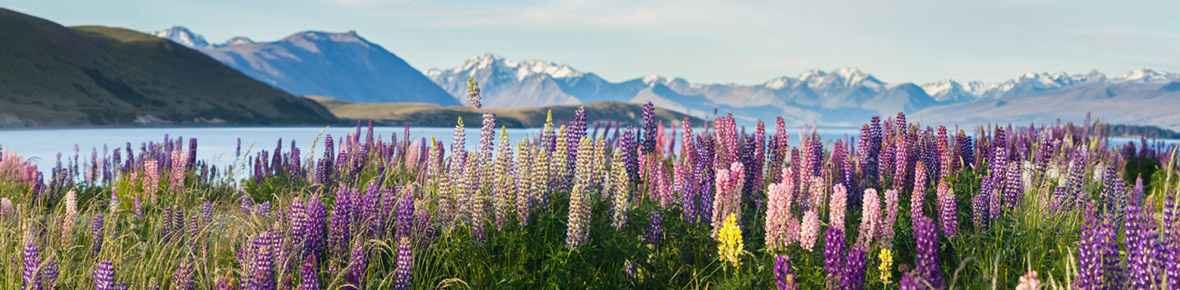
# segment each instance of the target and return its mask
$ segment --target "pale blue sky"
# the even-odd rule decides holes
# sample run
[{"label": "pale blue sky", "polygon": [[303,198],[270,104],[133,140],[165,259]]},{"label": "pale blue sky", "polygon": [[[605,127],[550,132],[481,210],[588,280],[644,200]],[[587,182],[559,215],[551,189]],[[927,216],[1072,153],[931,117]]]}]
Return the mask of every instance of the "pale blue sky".
[{"label": "pale blue sky", "polygon": [[796,76],[812,68],[825,70],[854,65],[886,82],[930,82],[942,79],[1000,81],[1028,72],[1066,72],[1077,75],[1095,68],[1113,77],[1139,67],[1180,73],[1180,1],[800,1],[737,0],[723,1],[643,1],[607,0],[553,1],[203,0],[0,0],[0,6],[68,25],[103,25],[150,31],[182,24],[216,44],[238,35],[269,42],[302,30],[353,31],[397,54],[418,69],[451,68],[476,55],[491,51],[511,59],[541,59],[562,63],[616,82],[651,74],[683,77],[693,82],[755,84],[780,76]]}]

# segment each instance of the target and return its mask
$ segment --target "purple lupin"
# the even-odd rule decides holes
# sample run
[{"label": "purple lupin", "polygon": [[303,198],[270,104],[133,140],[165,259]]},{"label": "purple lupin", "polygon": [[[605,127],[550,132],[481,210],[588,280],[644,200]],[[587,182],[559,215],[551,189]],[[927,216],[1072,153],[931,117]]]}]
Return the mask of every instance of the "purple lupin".
[{"label": "purple lupin", "polygon": [[920,215],[915,217],[913,233],[916,245],[916,268],[921,279],[936,289],[944,289],[941,271],[938,260],[938,246],[937,235],[934,222],[930,218]]},{"label": "purple lupin", "polygon": [[776,257],[774,271],[776,280],[775,284],[779,290],[794,290],[799,289],[795,283],[795,278],[791,268],[790,256],[783,254],[778,254]]},{"label": "purple lupin", "polygon": [[302,264],[301,271],[301,283],[296,290],[316,290],[320,289],[317,276],[316,260],[314,255],[307,255]]},{"label": "purple lupin", "polygon": [[104,237],[104,233],[103,228],[104,220],[102,215],[97,215],[94,219],[92,225],[92,232],[93,242],[91,254],[91,258],[97,257],[100,253],[102,249]]},{"label": "purple lupin", "polygon": [[663,230],[661,224],[662,214],[657,210],[650,213],[648,228],[645,233],[645,242],[649,244],[656,244],[662,239],[663,235]]},{"label": "purple lupin", "polygon": [[365,253],[363,243],[353,248],[351,252],[349,266],[346,275],[347,284],[345,289],[359,289],[363,288],[364,276],[366,269]]},{"label": "purple lupin", "polygon": [[115,290],[117,285],[115,285],[113,267],[111,261],[104,260],[99,262],[94,268],[92,275],[93,282],[95,286],[95,290]]},{"label": "purple lupin", "polygon": [[27,242],[24,251],[24,261],[22,277],[22,289],[32,289],[39,288],[39,282],[38,268],[41,263],[38,253],[38,249],[33,242]]},{"label": "purple lupin", "polygon": [[414,258],[412,250],[412,245],[408,237],[402,237],[397,244],[397,262],[395,288],[399,290],[409,289],[413,282],[413,270]]},{"label": "purple lupin", "polygon": [[823,255],[824,255],[824,269],[827,273],[827,282],[830,289],[838,288],[842,284],[842,280],[845,264],[845,243],[843,230],[837,227],[829,227],[826,231],[824,240],[825,244]]}]

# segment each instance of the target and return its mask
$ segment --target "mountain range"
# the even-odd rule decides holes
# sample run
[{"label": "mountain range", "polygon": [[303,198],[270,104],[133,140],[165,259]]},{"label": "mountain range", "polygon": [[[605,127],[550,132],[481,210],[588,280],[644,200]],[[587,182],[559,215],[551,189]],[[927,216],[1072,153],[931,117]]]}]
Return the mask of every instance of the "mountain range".
[{"label": "mountain range", "polygon": [[302,32],[275,42],[255,42],[241,36],[221,44],[212,44],[181,26],[153,33],[194,48],[259,80],[298,95],[330,97],[351,102],[420,102],[447,106],[466,102],[468,77],[480,83],[484,106],[495,108],[571,105],[597,102],[652,103],[667,109],[706,119],[718,113],[733,112],[741,121],[768,120],[781,115],[793,124],[819,123],[831,126],[851,126],[862,123],[871,115],[890,115],[902,111],[924,121],[976,125],[986,122],[1047,123],[1058,119],[1079,120],[1089,112],[1108,122],[1128,122],[1180,129],[1180,120],[1165,109],[1180,106],[1180,92],[1169,88],[1180,87],[1180,74],[1141,69],[1111,77],[1094,70],[1086,74],[1048,73],[1028,73],[1000,82],[961,82],[949,79],[925,84],[885,82],[854,67],[842,67],[829,71],[811,70],[794,77],[784,76],[752,84],[720,84],[694,83],[682,78],[649,75],[614,83],[594,73],[580,71],[569,65],[540,60],[510,60],[491,53],[475,56],[452,68],[417,71],[391,53],[351,32],[344,33]]},{"label": "mountain range", "polygon": [[201,36],[177,25],[171,28],[150,33],[197,50],[255,79],[294,94],[306,96],[325,96],[357,102],[423,102],[444,105],[459,105],[456,100],[400,58],[382,47],[363,38],[353,31],[342,33],[311,31],[298,32],[280,40],[271,42],[256,42],[244,37],[236,37],[224,43],[211,45]]},{"label": "mountain range", "polygon": [[[1180,93],[1160,89],[1173,83],[1180,87],[1180,75],[1139,69],[1112,78],[1094,70],[1087,74],[1045,73],[1028,73],[1006,81],[991,83],[947,80],[919,85],[911,83],[887,83],[854,67],[837,68],[831,71],[811,70],[795,77],[783,76],[754,85],[692,83],[684,79],[649,76],[613,83],[589,72],[581,72],[567,65],[535,60],[514,62],[491,53],[474,57],[451,69],[431,69],[425,74],[454,96],[466,95],[466,78],[472,78],[482,85],[486,105],[497,107],[509,107],[521,104],[570,104],[599,101],[652,102],[660,106],[705,118],[716,108],[722,113],[728,111],[738,113],[739,118],[768,120],[780,115],[796,122],[836,125],[862,123],[869,115],[890,115],[901,111],[934,121],[974,125],[989,121],[1004,121],[1042,123],[1066,116],[1078,121],[1089,111],[1109,121],[1122,121],[1151,124],[1173,128],[1180,127],[1180,120],[1167,118],[1171,113],[1161,112],[1152,118],[1143,114],[1157,108],[1128,107],[1118,110],[1103,104],[1118,102],[1142,106],[1147,98],[1160,105],[1180,102]],[[1018,99],[1048,104],[1061,103],[1066,107],[1028,106]],[[1093,99],[1098,92],[1105,95],[1103,102],[1071,102],[1066,100]],[[996,108],[1013,114],[982,114]],[[968,120],[962,116],[980,116]],[[1004,116],[999,119],[985,116]],[[1067,108],[1074,111],[1058,112]]]},{"label": "mountain range", "polygon": [[96,26],[65,27],[54,22],[6,9],[0,8],[0,51],[0,106],[0,127],[159,124],[317,124],[337,122],[336,117],[316,102],[293,95],[259,82],[204,55],[180,45],[138,32],[120,28]]}]

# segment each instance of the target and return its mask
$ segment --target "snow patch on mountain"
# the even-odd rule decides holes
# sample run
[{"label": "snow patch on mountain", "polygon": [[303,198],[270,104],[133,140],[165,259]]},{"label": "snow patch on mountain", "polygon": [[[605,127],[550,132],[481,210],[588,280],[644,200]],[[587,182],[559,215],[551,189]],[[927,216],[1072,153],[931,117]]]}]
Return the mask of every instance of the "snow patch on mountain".
[{"label": "snow patch on mountain", "polygon": [[167,29],[150,32],[149,34],[162,38],[193,48],[197,48],[197,49],[209,47],[209,43],[200,35],[192,32],[184,26],[174,26]]}]

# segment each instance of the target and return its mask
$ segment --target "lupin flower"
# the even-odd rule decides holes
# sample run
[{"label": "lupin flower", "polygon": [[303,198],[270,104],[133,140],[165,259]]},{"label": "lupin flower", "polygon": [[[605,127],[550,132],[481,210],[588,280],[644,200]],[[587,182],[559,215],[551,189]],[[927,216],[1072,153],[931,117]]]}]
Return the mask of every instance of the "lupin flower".
[{"label": "lupin flower", "polygon": [[974,169],[975,160],[974,155],[974,148],[971,137],[967,136],[961,128],[956,135],[956,140],[955,145],[958,149],[960,161],[962,163],[962,167],[970,170]]},{"label": "lupin flower", "polygon": [[410,237],[413,232],[413,221],[415,209],[413,192],[407,190],[402,193],[398,199],[397,210],[396,223],[397,237]]},{"label": "lupin flower", "polygon": [[587,136],[586,129],[586,119],[584,107],[579,106],[579,109],[575,113],[573,118],[569,124],[564,142],[570,157],[567,159],[566,170],[572,172],[577,165],[576,163],[579,159],[581,149],[579,147],[581,141],[587,137],[593,138],[593,136]]},{"label": "lupin flower", "polygon": [[0,198],[0,217],[4,218],[8,218],[10,216],[14,213],[14,208],[13,204],[11,200],[7,198]]},{"label": "lupin flower", "polygon": [[1040,289],[1041,283],[1037,278],[1037,271],[1029,271],[1027,274],[1020,277],[1019,283],[1014,290],[1035,290]]},{"label": "lupin flower", "polygon": [[57,261],[51,256],[45,268],[42,270],[40,279],[42,284],[42,288],[51,290],[55,288],[59,272],[59,265]]},{"label": "lupin flower", "polygon": [[612,197],[612,226],[617,230],[622,228],[627,221],[627,213],[629,209],[630,193],[630,183],[626,169],[625,162],[625,152],[616,149],[613,155],[613,161],[610,186]]},{"label": "lupin flower", "polygon": [[954,192],[945,181],[939,184],[937,192],[939,204],[939,215],[941,228],[944,235],[949,238],[953,238],[957,233],[958,226],[957,215],[957,211]]},{"label": "lupin flower", "polygon": [[590,223],[590,200],[588,200],[588,193],[584,185],[576,184],[570,194],[570,199],[568,225],[566,243],[567,247],[575,251],[587,242],[588,234]]},{"label": "lupin flower", "polygon": [[662,239],[663,235],[663,230],[661,224],[662,214],[657,210],[650,213],[648,228],[645,233],[645,242],[649,244],[657,244]]},{"label": "lupin flower", "polygon": [[1105,238],[1102,232],[1103,227],[1097,224],[1097,220],[1089,215],[1084,216],[1085,221],[1081,226],[1080,238],[1078,242],[1077,262],[1078,270],[1077,274],[1073,277],[1074,287],[1084,290],[1098,289],[1102,289],[1104,285],[1102,251],[1106,243]]},{"label": "lupin flower", "polygon": [[[62,246],[67,247],[73,243],[73,231],[78,214],[77,205],[77,199],[75,191],[71,190],[66,193],[65,202],[66,212],[62,224]],[[4,198],[3,202],[8,202],[8,206],[11,207],[11,202]]]},{"label": "lupin flower", "polygon": [[103,228],[104,220],[102,215],[97,215],[94,219],[92,225],[92,232],[93,242],[91,254],[91,257],[97,257],[100,253],[102,249],[104,237],[103,238],[104,232]]},{"label": "lupin flower", "polygon": [[871,243],[874,236],[877,235],[878,229],[881,225],[882,212],[881,211],[880,199],[875,189],[869,188],[864,191],[862,203],[862,215],[855,246],[863,251],[867,251],[871,249]]},{"label": "lupin flower", "polygon": [[861,290],[865,289],[866,269],[866,253],[858,248],[853,248],[848,251],[844,266],[842,269],[841,281],[842,289]]},{"label": "lupin flower", "polygon": [[881,248],[891,249],[893,244],[893,240],[895,236],[894,227],[896,223],[898,215],[898,192],[894,190],[890,189],[885,191],[884,213],[884,221],[880,226],[878,232]]},{"label": "lupin flower", "polygon": [[142,200],[140,197],[136,196],[134,200],[134,207],[135,215],[137,219],[142,219],[143,217],[143,209]]},{"label": "lupin flower", "polygon": [[989,177],[985,176],[981,182],[986,182],[990,185],[986,187],[981,183],[981,189],[986,189],[988,194],[988,203],[989,205],[988,210],[989,220],[997,220],[1003,215],[1002,200],[1002,184],[1000,184],[1003,179],[998,176]]},{"label": "lupin flower", "polygon": [[923,215],[924,205],[926,194],[925,180],[926,174],[925,167],[922,161],[918,161],[915,171],[915,180],[914,187],[911,194],[911,217],[919,215]]},{"label": "lupin flower", "polygon": [[181,263],[176,271],[173,276],[174,285],[173,289],[186,290],[190,290],[194,289],[193,272],[193,265],[189,263]]},{"label": "lupin flower", "polygon": [[656,144],[656,132],[657,124],[655,120],[655,112],[654,104],[650,101],[642,106],[643,133],[642,148],[643,153],[646,154],[653,152]]},{"label": "lupin flower", "polygon": [[1119,241],[1117,238],[1119,227],[1115,223],[1115,219],[1108,213],[1102,217],[1101,231],[1100,233],[1104,242],[1102,246],[1102,272],[1104,288],[1112,288],[1112,286],[1118,286],[1122,285],[1123,279],[1126,275],[1119,257]]},{"label": "lupin flower", "polygon": [[[174,150],[172,154],[173,163],[170,171],[171,175],[170,185],[170,189],[174,191],[179,191],[183,189],[187,165],[188,153],[186,153],[181,150]],[[277,153],[275,157],[278,157]],[[184,161],[181,161],[183,157]]]},{"label": "lupin flower", "polygon": [[1148,289],[1152,287],[1153,277],[1158,277],[1158,269],[1155,264],[1157,257],[1155,244],[1156,236],[1152,222],[1151,212],[1140,207],[1140,201],[1132,199],[1130,204],[1126,208],[1125,227],[1125,240],[1127,256],[1127,280],[1131,289]]},{"label": "lupin flower", "polygon": [[337,192],[336,207],[333,211],[330,219],[328,245],[331,256],[335,259],[344,257],[347,253],[352,238],[350,227],[351,220],[350,209],[350,194],[345,190]]},{"label": "lupin flower", "polygon": [[301,283],[296,290],[316,290],[320,289],[317,276],[316,258],[312,255],[307,255],[301,267]]},{"label": "lupin flower", "polygon": [[1005,209],[1012,210],[1016,207],[1022,198],[1023,191],[1022,168],[1020,162],[1015,161],[1010,163],[1009,163],[1005,178],[1005,189],[1003,198],[1004,198]]},{"label": "lupin flower", "polygon": [[457,120],[457,124],[454,130],[453,139],[451,144],[451,148],[452,156],[456,156],[465,155],[466,150],[464,126],[461,115]]},{"label": "lupin flower", "polygon": [[[895,170],[893,177],[893,188],[899,191],[903,191],[907,186],[909,182],[907,179],[909,170],[908,167],[910,159],[907,141],[904,133],[906,128],[899,128],[899,132],[901,133],[896,140],[896,147],[894,151],[895,157],[896,158],[893,164],[895,165]],[[920,164],[914,168],[920,172],[924,172],[925,168]],[[899,125],[904,123],[904,117],[899,121]],[[917,176],[915,173],[915,181],[918,181]],[[917,183],[912,186],[917,187]],[[926,177],[924,173],[922,177]],[[914,189],[916,192],[917,188]]]},{"label": "lupin flower", "polygon": [[117,286],[114,280],[114,270],[111,261],[103,260],[98,263],[94,268],[92,275],[92,279],[95,286],[95,290],[115,290]]},{"label": "lupin flower", "polygon": [[1164,273],[1166,284],[1166,289],[1180,289],[1180,215],[1178,217],[1175,199],[1173,196],[1168,196],[1165,201],[1163,210],[1162,239],[1160,246],[1157,250],[1163,254],[1161,261],[1164,266]]},{"label": "lupin flower", "polygon": [[845,239],[843,229],[834,226],[827,228],[824,239],[825,243],[823,255],[824,257],[824,269],[827,273],[827,280],[826,282],[830,289],[838,288],[842,284],[845,265]]},{"label": "lupin flower", "polygon": [[847,192],[845,188],[842,184],[837,184],[833,186],[833,192],[830,199],[829,211],[830,226],[840,228],[842,232],[845,227],[845,214],[847,207]]},{"label": "lupin flower", "polygon": [[899,282],[899,290],[918,290],[939,289],[937,288],[932,288],[928,282],[922,280],[921,275],[916,269],[911,271],[906,271],[902,276]]},{"label": "lupin flower", "polygon": [[269,201],[263,203],[258,205],[256,211],[255,215],[263,217],[269,217],[271,210],[271,205]]},{"label": "lupin flower", "polygon": [[739,162],[735,162],[730,164],[730,169],[722,169],[717,172],[716,181],[716,190],[713,202],[713,231],[716,235],[722,224],[724,218],[731,214],[741,216],[741,197],[740,193],[743,187],[744,173],[744,166]]},{"label": "lupin flower", "polygon": [[741,231],[737,224],[736,215],[731,213],[726,219],[721,229],[717,234],[719,258],[722,262],[735,268],[740,266],[739,256],[744,252]]},{"label": "lupin flower", "polygon": [[327,213],[324,205],[321,201],[319,193],[312,195],[306,202],[304,209],[307,219],[305,223],[307,227],[302,230],[305,240],[304,246],[307,253],[317,255],[323,250],[325,237],[328,231],[325,220]]},{"label": "lupin flower", "polygon": [[809,210],[803,215],[801,224],[799,240],[801,248],[809,251],[813,249],[814,244],[819,235],[820,227],[818,214],[814,208]]},{"label": "lupin flower", "polygon": [[480,89],[477,82],[475,82],[472,78],[468,78],[468,91],[469,89],[468,98],[469,103],[475,108],[478,109],[482,108],[481,100]]},{"label": "lupin flower", "polygon": [[348,286],[344,287],[347,289],[359,289],[364,288],[364,277],[366,269],[366,264],[365,253],[363,244],[359,244],[351,250],[349,267],[346,273],[346,279]]},{"label": "lupin flower", "polygon": [[22,282],[22,289],[35,289],[40,287],[40,275],[38,267],[40,266],[41,261],[38,255],[38,250],[33,242],[27,242],[24,248]]},{"label": "lupin flower", "polygon": [[274,277],[275,247],[277,244],[277,238],[271,232],[267,231],[260,234],[249,241],[249,245],[248,253],[244,258],[245,262],[242,265],[249,265],[246,278],[242,281],[247,283],[250,290],[267,290],[274,289],[275,283]]},{"label": "lupin flower", "polygon": [[795,283],[795,278],[791,268],[791,264],[789,255],[783,254],[776,255],[774,271],[776,283],[775,284],[779,290],[794,290],[799,289]]},{"label": "lupin flower", "polygon": [[495,171],[493,183],[495,184],[495,196],[494,200],[495,220],[497,228],[502,230],[504,225],[512,219],[511,215],[516,207],[516,185],[512,170],[512,158],[513,153],[510,142],[504,127],[502,127],[500,145],[499,149],[493,169]]},{"label": "lupin flower", "polygon": [[117,195],[116,193],[112,192],[109,204],[109,211],[112,215],[113,214],[119,209],[120,204],[120,200]]},{"label": "lupin flower", "polygon": [[880,250],[879,257],[880,262],[878,266],[879,276],[880,280],[883,285],[889,285],[892,274],[892,262],[893,264],[892,252],[890,249],[884,248]]},{"label": "lupin flower", "polygon": [[922,280],[929,284],[936,289],[940,289],[944,288],[942,280],[942,272],[939,265],[938,258],[938,242],[934,222],[927,217],[919,215],[915,219],[913,233],[916,245],[915,252],[916,268]]},{"label": "lupin flower", "polygon": [[624,158],[626,171],[628,174],[628,179],[633,181],[639,179],[638,168],[639,170],[638,157],[638,151],[635,134],[632,128],[628,127],[623,133],[621,138],[622,142],[620,146],[616,147],[615,151],[621,149],[625,152]]},{"label": "lupin flower", "polygon": [[[769,203],[767,209],[765,224],[765,248],[773,251],[789,244],[791,240],[795,240],[796,236],[788,235],[785,230],[788,219],[793,219],[790,214],[790,210],[792,199],[792,195],[789,191],[789,185],[780,183],[773,183],[768,186]],[[790,183],[790,179],[783,182]]]},{"label": "lupin flower", "polygon": [[394,289],[402,290],[409,289],[413,282],[413,270],[414,258],[411,241],[408,237],[401,237],[397,244],[397,262],[395,286]]},{"label": "lupin flower", "polygon": [[987,223],[989,215],[988,210],[988,203],[989,195],[982,192],[976,195],[972,199],[972,215],[973,221],[976,231],[981,231],[987,228]]}]

